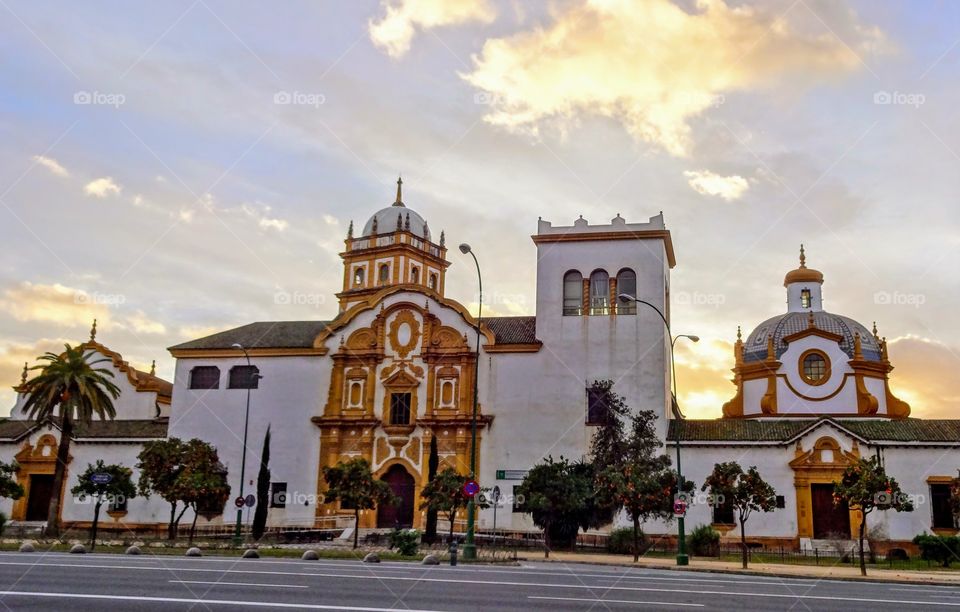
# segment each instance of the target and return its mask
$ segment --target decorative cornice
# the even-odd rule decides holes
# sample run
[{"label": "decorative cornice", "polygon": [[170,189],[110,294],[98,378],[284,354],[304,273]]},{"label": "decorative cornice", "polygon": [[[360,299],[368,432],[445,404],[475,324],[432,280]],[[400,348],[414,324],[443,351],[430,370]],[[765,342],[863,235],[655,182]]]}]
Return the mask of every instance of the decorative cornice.
[{"label": "decorative cornice", "polygon": [[670,231],[668,230],[641,230],[639,231],[580,232],[572,231],[567,233],[532,235],[532,239],[536,245],[548,243],[595,241],[657,239],[663,240],[668,262],[671,269],[677,266]]}]

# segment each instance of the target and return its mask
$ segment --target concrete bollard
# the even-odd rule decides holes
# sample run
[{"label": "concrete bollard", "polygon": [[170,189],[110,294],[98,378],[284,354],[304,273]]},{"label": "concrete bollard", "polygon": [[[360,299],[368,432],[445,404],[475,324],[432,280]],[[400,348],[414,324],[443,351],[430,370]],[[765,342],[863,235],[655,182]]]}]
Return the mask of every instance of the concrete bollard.
[{"label": "concrete bollard", "polygon": [[457,566],[457,541],[452,541],[449,547],[450,561],[450,566]]}]

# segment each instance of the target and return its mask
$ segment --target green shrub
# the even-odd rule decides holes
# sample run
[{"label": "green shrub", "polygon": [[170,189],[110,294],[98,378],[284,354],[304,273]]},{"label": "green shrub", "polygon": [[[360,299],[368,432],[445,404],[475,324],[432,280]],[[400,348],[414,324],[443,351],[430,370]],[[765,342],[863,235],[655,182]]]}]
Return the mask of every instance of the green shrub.
[{"label": "green shrub", "polygon": [[943,567],[949,567],[951,562],[960,558],[960,538],[953,536],[947,536],[947,537],[923,533],[917,536],[913,539],[913,543],[919,546],[921,553],[921,558],[925,560],[938,562]]},{"label": "green shrub", "polygon": [[395,529],[390,533],[389,540],[389,545],[390,549],[395,549],[403,556],[411,556],[416,555],[419,547],[420,531],[413,529]]},{"label": "green shrub", "polygon": [[720,534],[709,525],[700,525],[693,529],[687,538],[687,544],[688,548],[693,555],[700,556],[708,556],[712,557],[719,556]]},{"label": "green shrub", "polygon": [[[607,549],[610,553],[617,554],[633,554],[633,527],[622,527],[611,530],[608,537],[607,544]],[[651,546],[644,533],[640,530],[639,537],[639,549],[640,554],[645,553]]]}]

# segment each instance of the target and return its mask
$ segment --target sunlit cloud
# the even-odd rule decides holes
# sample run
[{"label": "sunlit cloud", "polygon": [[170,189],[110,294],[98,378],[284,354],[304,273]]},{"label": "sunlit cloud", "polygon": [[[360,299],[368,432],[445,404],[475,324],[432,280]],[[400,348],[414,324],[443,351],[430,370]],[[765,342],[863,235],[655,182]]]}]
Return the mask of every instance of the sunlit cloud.
[{"label": "sunlit cloud", "polygon": [[121,192],[122,187],[115,183],[111,177],[103,177],[94,180],[86,184],[83,191],[88,195],[103,199],[109,195],[116,195]]},{"label": "sunlit cloud", "polygon": [[722,176],[707,170],[685,171],[684,176],[688,178],[688,185],[700,194],[711,196],[717,196],[727,201],[739,199],[749,188],[749,182],[744,178],[738,175]]},{"label": "sunlit cloud", "polygon": [[586,115],[617,119],[635,139],[659,146],[675,156],[687,156],[691,147],[690,120],[723,102],[725,93],[773,87],[787,79],[814,83],[861,68],[858,54],[882,48],[883,35],[874,28],[852,27],[859,39],[843,42],[827,29],[815,35],[791,28],[786,18],[747,6],[730,7],[721,0],[700,0],[690,13],[668,0],[590,0],[559,13],[551,26],[529,30],[509,37],[487,40],[471,71],[460,76],[483,92],[476,100],[492,106],[485,118],[491,124],[536,135],[545,123],[564,133]]},{"label": "sunlit cloud", "polygon": [[938,341],[911,335],[890,340],[888,345],[891,363],[896,367],[890,377],[891,388],[896,395],[911,404],[912,416],[932,418],[958,418],[957,407],[960,403],[960,382],[954,373],[960,365],[960,350]]},{"label": "sunlit cloud", "polygon": [[66,178],[70,176],[70,173],[56,160],[52,158],[39,155],[34,155],[32,158],[33,161],[49,170],[54,175],[61,178]]},{"label": "sunlit cloud", "polygon": [[[64,344],[77,344],[77,340],[61,338],[44,338],[32,343],[4,343],[0,348],[0,416],[7,416],[14,403],[16,394],[11,387],[20,383],[25,363],[31,367],[37,365],[37,358],[47,352],[57,352],[63,350]],[[27,376],[33,376],[36,372],[30,372]]]},{"label": "sunlit cloud", "polygon": [[371,20],[368,25],[370,37],[374,44],[396,59],[409,52],[412,40],[417,30],[423,31],[437,27],[455,25],[471,22],[488,23],[495,19],[496,11],[488,0],[400,0],[396,2],[385,0],[380,3],[386,13],[378,20]]},{"label": "sunlit cloud", "polygon": [[138,334],[162,334],[166,333],[166,327],[161,323],[150,318],[142,310],[138,310],[123,319],[121,326],[126,327]]},{"label": "sunlit cloud", "polygon": [[0,307],[18,321],[25,322],[45,322],[64,326],[89,325],[95,317],[103,322],[109,319],[110,313],[106,297],[62,285],[58,283],[50,285],[32,283],[26,281],[3,291],[3,296],[0,300]]}]

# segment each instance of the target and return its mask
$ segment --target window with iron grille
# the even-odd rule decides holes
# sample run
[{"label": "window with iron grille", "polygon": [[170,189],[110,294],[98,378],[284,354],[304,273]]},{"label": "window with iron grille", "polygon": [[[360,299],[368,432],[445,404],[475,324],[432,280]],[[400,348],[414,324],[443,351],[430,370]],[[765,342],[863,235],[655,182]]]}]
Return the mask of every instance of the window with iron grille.
[{"label": "window with iron grille", "polygon": [[390,407],[390,425],[408,425],[410,422],[411,408],[411,393],[392,393]]},{"label": "window with iron grille", "polygon": [[583,314],[583,278],[581,273],[577,271],[569,271],[564,275],[563,286],[563,316],[578,316]]},{"label": "window with iron grille", "polygon": [[214,366],[196,366],[191,370],[189,387],[192,389],[218,389],[220,380],[220,371],[218,367]]},{"label": "window with iron grille", "polygon": [[954,516],[950,506],[950,484],[930,484],[932,515],[932,528],[943,529],[953,529],[955,526]]},{"label": "window with iron grille", "polygon": [[609,408],[607,402],[607,393],[600,389],[591,387],[586,389],[587,399],[587,406],[586,425],[591,426],[600,426],[606,424],[609,416]]},{"label": "window with iron grille", "polygon": [[256,366],[241,365],[232,367],[229,373],[229,377],[228,388],[233,389],[257,389],[259,380],[258,369]]}]

